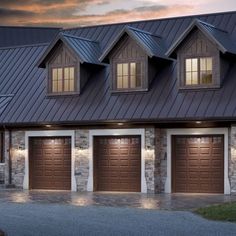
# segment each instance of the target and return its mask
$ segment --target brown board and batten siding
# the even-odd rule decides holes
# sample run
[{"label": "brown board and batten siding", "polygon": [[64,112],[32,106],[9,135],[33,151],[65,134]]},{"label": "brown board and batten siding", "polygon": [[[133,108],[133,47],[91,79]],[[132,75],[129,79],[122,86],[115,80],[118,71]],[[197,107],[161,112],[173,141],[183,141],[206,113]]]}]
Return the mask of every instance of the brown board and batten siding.
[{"label": "brown board and batten siding", "polygon": [[172,136],[172,192],[202,193],[224,193],[224,139],[223,135],[189,136],[185,136],[179,135],[177,136]]},{"label": "brown board and batten siding", "polygon": [[135,62],[135,63],[139,62],[141,65],[141,90],[143,89],[147,89],[148,87],[148,75],[147,71],[148,67],[147,65],[148,57],[145,53],[135,41],[126,35],[120,42],[112,52],[111,55],[111,61],[110,61],[113,73],[110,78],[112,86],[112,90],[117,90],[116,85],[117,79],[116,81],[117,75],[117,71],[116,67],[117,63],[126,63]]},{"label": "brown board and batten siding", "polygon": [[[190,34],[184,41],[181,45],[177,52],[178,56],[179,65],[182,65],[178,68],[178,72],[179,84],[180,88],[186,88],[185,85],[185,59],[188,58],[209,57],[212,57],[213,76],[213,83],[214,87],[220,87],[222,81],[221,80],[221,70],[220,65],[221,67],[220,58],[220,53],[216,45],[211,42],[200,30],[196,29],[190,33]],[[208,85],[204,85],[204,87],[212,87],[212,84]],[[203,85],[196,85],[193,87],[203,87]]]},{"label": "brown board and batten siding", "polygon": [[141,192],[141,140],[140,136],[121,136],[117,137],[111,136],[98,136],[94,138],[94,191],[114,191],[137,192]]},{"label": "brown board and batten siding", "polygon": [[71,137],[33,137],[29,139],[29,181],[30,189],[42,189],[65,190],[71,190]]}]

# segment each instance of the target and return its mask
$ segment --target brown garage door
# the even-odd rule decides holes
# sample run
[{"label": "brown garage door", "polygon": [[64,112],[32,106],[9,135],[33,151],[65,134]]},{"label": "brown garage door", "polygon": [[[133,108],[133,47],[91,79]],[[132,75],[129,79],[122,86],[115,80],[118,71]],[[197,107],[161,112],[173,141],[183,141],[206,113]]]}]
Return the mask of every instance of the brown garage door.
[{"label": "brown garage door", "polygon": [[94,191],[118,191],[137,192],[141,192],[141,142],[139,136],[109,137],[95,137],[94,140]]},{"label": "brown garage door", "polygon": [[173,192],[183,192],[206,193],[223,193],[224,189],[224,145],[223,147],[224,140],[223,136],[173,136],[172,143],[172,180]]},{"label": "brown garage door", "polygon": [[30,188],[35,189],[46,189],[67,190],[71,190],[71,137],[55,137],[51,138],[45,137],[36,138],[30,138],[29,143],[29,159],[30,167],[29,165],[30,181]]}]

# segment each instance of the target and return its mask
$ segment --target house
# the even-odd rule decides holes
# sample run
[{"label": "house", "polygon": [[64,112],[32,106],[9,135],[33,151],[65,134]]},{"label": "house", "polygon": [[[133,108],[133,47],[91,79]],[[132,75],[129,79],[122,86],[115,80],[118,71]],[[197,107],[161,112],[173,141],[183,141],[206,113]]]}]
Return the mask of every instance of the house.
[{"label": "house", "polygon": [[[35,41],[34,33],[18,41],[17,38],[6,40],[11,45],[0,44],[0,93],[1,155],[0,174],[2,183],[26,189],[49,189],[79,191],[114,191],[156,193],[231,193],[236,192],[236,34],[236,12],[219,13],[115,24],[66,29],[48,29],[47,35],[40,27],[42,38],[40,42]],[[1,33],[0,42],[5,33]]]}]

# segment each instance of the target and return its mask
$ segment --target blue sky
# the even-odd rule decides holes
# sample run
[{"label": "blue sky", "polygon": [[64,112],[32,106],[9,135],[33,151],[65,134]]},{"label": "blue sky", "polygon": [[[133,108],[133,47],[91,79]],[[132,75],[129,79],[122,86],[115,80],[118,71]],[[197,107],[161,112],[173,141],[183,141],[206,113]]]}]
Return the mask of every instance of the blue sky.
[{"label": "blue sky", "polygon": [[101,24],[149,19],[171,17],[185,15],[208,13],[227,11],[232,11],[236,10],[236,0],[199,0],[195,1],[179,0],[0,0],[0,13],[1,25],[21,25],[44,26],[55,26],[66,27]]}]

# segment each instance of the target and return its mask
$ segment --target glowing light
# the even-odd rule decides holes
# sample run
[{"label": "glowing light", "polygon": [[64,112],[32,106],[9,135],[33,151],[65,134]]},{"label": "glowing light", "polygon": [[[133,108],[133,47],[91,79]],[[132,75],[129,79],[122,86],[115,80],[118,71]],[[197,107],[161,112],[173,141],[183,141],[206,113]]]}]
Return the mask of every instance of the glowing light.
[{"label": "glowing light", "polygon": [[118,126],[120,126],[124,125],[124,123],[117,123]]}]

